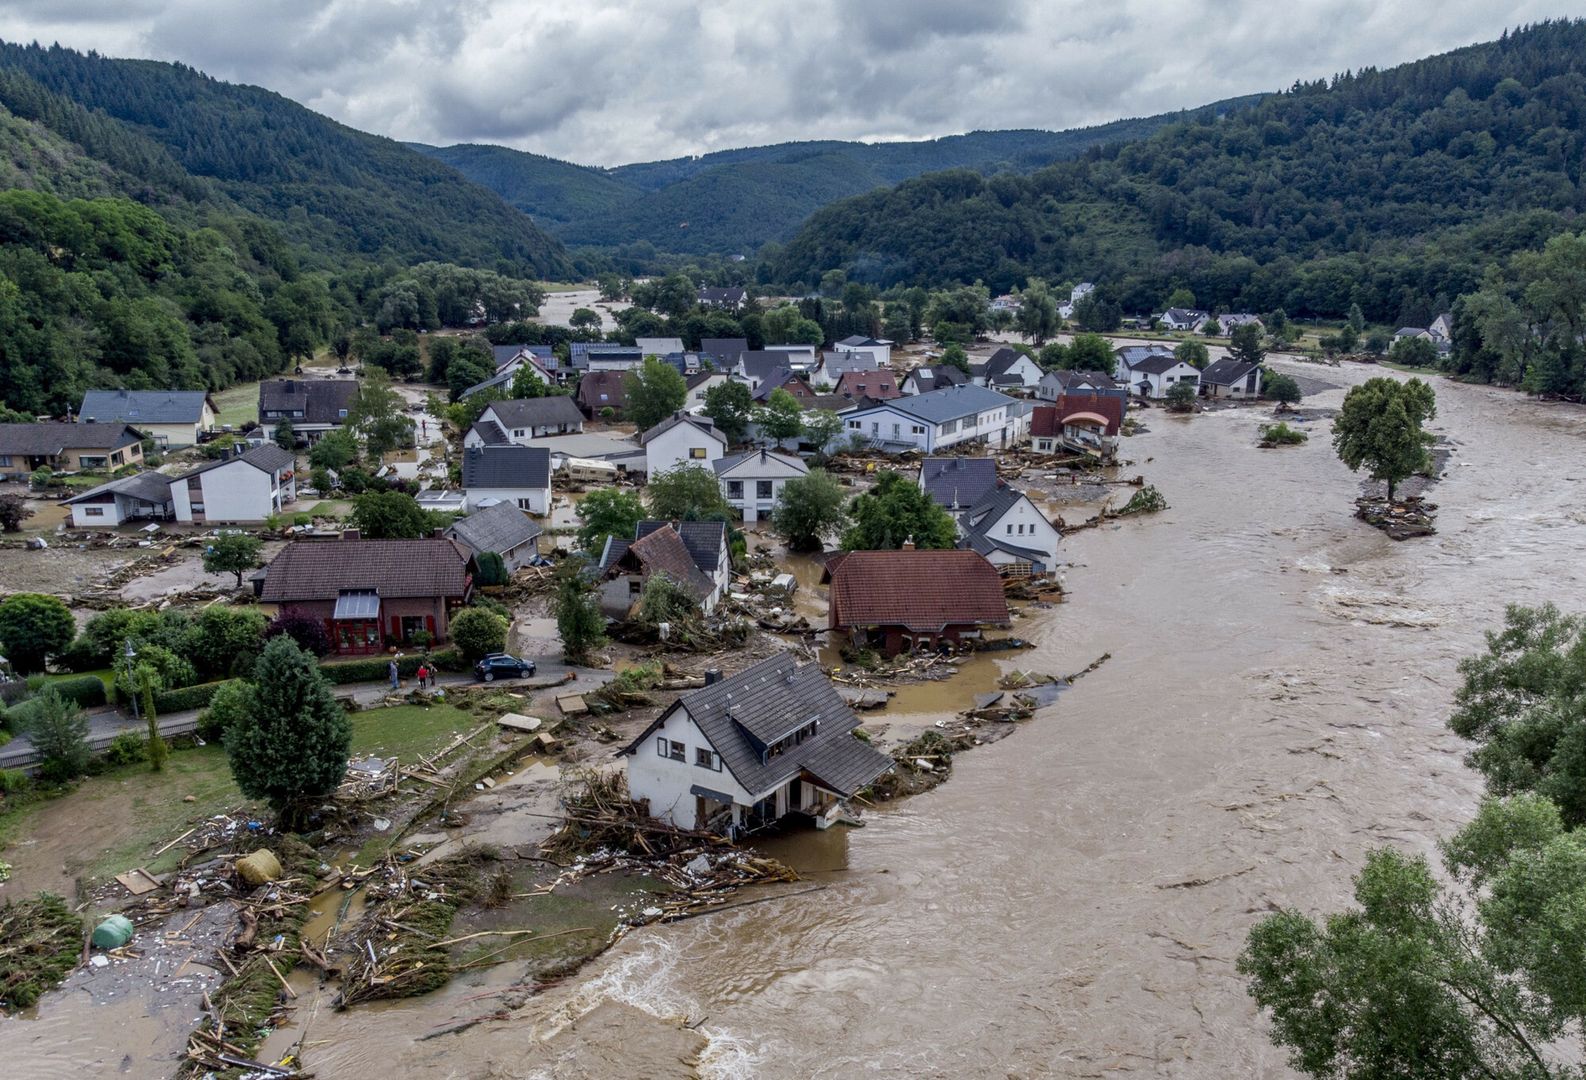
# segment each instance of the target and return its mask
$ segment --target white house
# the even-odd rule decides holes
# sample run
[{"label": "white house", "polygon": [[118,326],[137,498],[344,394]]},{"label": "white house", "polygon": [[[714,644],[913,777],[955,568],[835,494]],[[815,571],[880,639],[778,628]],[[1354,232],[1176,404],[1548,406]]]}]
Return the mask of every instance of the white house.
[{"label": "white house", "polygon": [[1259,316],[1252,313],[1224,313],[1216,317],[1221,331],[1224,336],[1229,336],[1236,329],[1242,326],[1252,325],[1261,328],[1265,328]]},{"label": "white house", "polygon": [[706,396],[713,387],[732,381],[732,377],[724,371],[717,370],[713,371],[701,371],[686,378],[687,394],[685,406],[686,411],[697,413],[704,410]]},{"label": "white house", "polygon": [[1072,287],[1069,299],[1071,303],[1077,303],[1092,293],[1096,286],[1090,282],[1082,282]]},{"label": "white house", "polygon": [[853,335],[834,343],[834,349],[840,352],[865,353],[872,357],[880,367],[890,364],[893,341],[857,335]]},{"label": "white house", "polygon": [[682,465],[697,465],[710,470],[726,451],[727,440],[708,417],[680,411],[645,432],[641,439],[646,458],[646,474],[649,479]]},{"label": "white house", "polygon": [[498,502],[507,502],[526,512],[541,516],[549,514],[551,487],[550,449],[543,446],[481,446],[466,449],[463,454],[462,483],[470,513]]},{"label": "white house", "polygon": [[1053,572],[1056,565],[1061,534],[1025,494],[1009,486],[998,486],[988,491],[979,502],[958,517],[964,545],[978,552],[1005,574],[1047,574]]},{"label": "white house", "polygon": [[892,759],[853,735],[859,722],[816,663],[800,666],[785,651],[724,680],[709,671],[705,688],[683,694],[623,750],[630,796],[656,819],[681,828],[708,830],[733,836],[768,825],[789,814],[805,815],[820,829],[840,819],[845,802],[894,766]]},{"label": "white house", "polygon": [[1242,398],[1257,397],[1261,393],[1263,372],[1260,364],[1240,361],[1226,356],[1210,364],[1200,375],[1201,394],[1213,398]]},{"label": "white house", "polygon": [[115,527],[134,520],[170,520],[174,518],[171,483],[169,478],[151,470],[105,483],[64,501],[62,505],[68,507],[73,528]]},{"label": "white house", "polygon": [[456,521],[446,532],[446,536],[462,544],[475,555],[491,551],[501,557],[507,571],[511,573],[529,564],[539,554],[539,539],[542,532],[541,525],[511,503],[501,502],[482,508]]},{"label": "white house", "polygon": [[1118,361],[1117,378],[1128,385],[1132,393],[1144,398],[1159,398],[1165,395],[1169,387],[1181,382],[1187,382],[1198,387],[1201,373],[1191,365],[1178,360],[1172,353],[1156,347],[1140,346],[1127,346],[1116,350]]},{"label": "white house", "polygon": [[797,456],[760,449],[756,451],[724,457],[715,462],[715,470],[725,498],[730,506],[740,511],[745,522],[755,522],[769,517],[781,497],[784,484],[788,481],[808,474],[808,466]]},{"label": "white house", "polygon": [[784,365],[794,372],[807,372],[814,368],[817,362],[817,346],[801,344],[784,344],[782,345],[767,345],[764,351],[782,354]]},{"label": "white house", "polygon": [[851,371],[864,372],[879,370],[880,365],[870,353],[859,351],[854,352],[831,350],[823,353],[820,364],[810,373],[810,386],[829,392],[838,385],[844,375]]},{"label": "white house", "polygon": [[1452,338],[1452,314],[1446,312],[1438,315],[1427,329],[1432,338],[1440,344],[1451,342]]},{"label": "white house", "polygon": [[1174,331],[1197,331],[1207,323],[1209,312],[1193,309],[1168,308],[1159,319],[1163,328]]},{"label": "white house", "polygon": [[258,522],[281,512],[296,499],[295,456],[272,443],[265,443],[242,454],[206,464],[170,480],[176,520],[197,523],[231,523]]},{"label": "white house", "polygon": [[633,540],[609,536],[597,567],[601,583],[597,591],[602,611],[615,618],[625,617],[642,594],[643,586],[653,574],[662,573],[692,596],[706,614],[711,612],[728,587],[731,577],[731,557],[726,523],[718,521],[694,521],[672,522],[648,520],[638,523]]},{"label": "white house", "polygon": [[307,379],[287,378],[262,381],[259,385],[258,411],[261,427],[267,435],[283,420],[289,422],[298,436],[313,441],[324,434],[346,424],[358,400],[359,384],[355,379]]},{"label": "white house", "polygon": [[988,387],[1005,393],[1016,394],[1033,393],[1039,385],[1043,374],[1042,369],[1026,355],[1010,347],[1003,347],[994,352],[986,361],[971,368],[971,378],[975,385]]},{"label": "white house", "polygon": [[138,391],[118,389],[114,390],[90,390],[85,393],[78,415],[78,422],[117,423],[130,425],[162,448],[176,449],[196,445],[200,434],[211,430],[216,426],[217,408],[206,391]]},{"label": "white house", "polygon": [[980,441],[994,447],[1011,446],[1016,437],[1009,410],[1013,400],[995,391],[972,385],[962,385],[893,399],[846,414],[846,430],[850,437],[858,436],[881,449],[892,452],[915,448],[931,454],[949,446]]},{"label": "white house", "polygon": [[900,384],[900,391],[904,396],[925,393],[951,386],[963,385],[971,381],[970,376],[959,368],[949,364],[919,366],[908,371]]},{"label": "white house", "polygon": [[686,352],[683,340],[679,337],[636,337],[635,345],[644,357],[654,356],[663,358],[674,353],[680,354]]},{"label": "white house", "polygon": [[[584,425],[584,416],[570,395],[552,395],[543,397],[492,402],[480,415],[478,425],[493,423],[503,431],[510,442],[523,445],[533,440],[552,436],[582,433]],[[490,444],[490,435],[472,430],[464,438],[464,447]]]}]

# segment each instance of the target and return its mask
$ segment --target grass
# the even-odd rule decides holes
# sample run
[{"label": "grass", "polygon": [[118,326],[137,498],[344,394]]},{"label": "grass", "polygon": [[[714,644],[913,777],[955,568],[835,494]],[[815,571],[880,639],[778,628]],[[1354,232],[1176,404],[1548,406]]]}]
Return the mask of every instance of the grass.
[{"label": "grass", "polygon": [[259,383],[255,381],[236,385],[226,390],[215,393],[212,396],[219,411],[216,422],[221,425],[229,425],[238,430],[245,424],[257,420],[258,393]]},{"label": "grass", "polygon": [[338,518],[345,518],[350,515],[352,508],[351,500],[332,500],[319,500],[311,504],[296,506],[292,509],[292,514],[307,513],[315,517]]},{"label": "grass", "polygon": [[385,756],[396,755],[407,760],[442,747],[456,735],[476,728],[479,722],[470,714],[459,708],[444,703],[429,706],[407,705],[361,711],[353,715],[353,755],[360,756],[375,753]]},{"label": "grass", "polygon": [[584,290],[590,288],[589,283],[539,282],[540,287],[547,293],[563,293]]}]

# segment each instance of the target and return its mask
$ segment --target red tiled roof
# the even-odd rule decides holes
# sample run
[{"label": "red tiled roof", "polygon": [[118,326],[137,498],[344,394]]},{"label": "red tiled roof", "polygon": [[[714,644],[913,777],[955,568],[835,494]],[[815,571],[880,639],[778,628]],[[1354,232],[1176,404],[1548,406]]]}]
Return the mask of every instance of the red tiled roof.
[{"label": "red tiled roof", "polygon": [[1007,625],[1010,620],[1002,581],[995,567],[974,550],[855,551],[827,564],[830,579],[829,624],[832,628],[862,626],[899,626],[916,631],[936,631],[946,626],[989,623]]},{"label": "red tiled roof", "polygon": [[850,371],[844,373],[839,380],[836,393],[849,397],[867,397],[873,400],[888,400],[902,396],[892,371],[882,370]]},{"label": "red tiled roof", "polygon": [[[1068,394],[1057,397],[1053,405],[1060,427],[1063,421],[1077,413],[1089,413],[1098,414],[1106,420],[1105,435],[1110,436],[1119,435],[1125,406],[1123,399],[1115,395],[1090,395]],[[1037,422],[1042,408],[1037,408]],[[1032,424],[1032,434],[1042,434],[1035,431]]]},{"label": "red tiled roof", "polygon": [[1031,427],[1031,437],[1054,437],[1061,433],[1061,425],[1058,420],[1058,409],[1051,405],[1039,405],[1032,410]]},{"label": "red tiled roof", "polygon": [[463,597],[467,589],[466,555],[453,541],[442,538],[409,539],[296,541],[288,544],[267,567],[261,599],[265,602],[332,600],[343,590],[376,590],[382,598],[411,597]]},{"label": "red tiled roof", "polygon": [[677,584],[700,598],[711,592],[711,583],[698,568],[686,545],[676,529],[668,524],[632,542],[619,562],[623,564],[639,563],[651,572],[665,572]]}]

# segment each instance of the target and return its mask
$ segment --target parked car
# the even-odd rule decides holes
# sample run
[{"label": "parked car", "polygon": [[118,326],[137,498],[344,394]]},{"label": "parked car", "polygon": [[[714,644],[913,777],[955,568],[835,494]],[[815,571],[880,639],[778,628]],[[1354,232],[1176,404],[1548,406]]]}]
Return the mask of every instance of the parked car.
[{"label": "parked car", "polygon": [[536,669],[535,663],[503,653],[486,655],[475,666],[476,677],[483,681],[490,682],[500,678],[518,678],[534,676]]}]

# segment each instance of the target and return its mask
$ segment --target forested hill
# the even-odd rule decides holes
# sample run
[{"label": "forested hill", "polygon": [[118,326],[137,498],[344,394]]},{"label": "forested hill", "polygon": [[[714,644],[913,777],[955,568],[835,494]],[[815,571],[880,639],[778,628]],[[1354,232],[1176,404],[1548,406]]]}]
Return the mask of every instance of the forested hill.
[{"label": "forested hill", "polygon": [[288,238],[324,255],[449,261],[553,278],[567,272],[562,246],[498,196],[437,161],[386,138],[360,133],[262,88],[220,82],[184,65],[107,58],[62,48],[0,44],[0,160],[8,160],[8,182],[67,196],[122,194],[174,216],[200,220],[204,211],[248,212],[278,223]]},{"label": "forested hill", "polygon": [[570,244],[612,246],[645,240],[660,250],[692,254],[752,253],[767,242],[786,241],[812,212],[831,202],[934,170],[967,168],[982,172],[1027,171],[1107,143],[1142,138],[1184,117],[1218,115],[1258,100],[1252,96],[1209,105],[1190,114],[1175,113],[1059,132],[1028,130],[979,132],[927,141],[870,144],[838,141],[798,142],[741,149],[598,170],[502,147],[473,145],[434,147],[414,145],[496,192]]},{"label": "forested hill", "polygon": [[933,174],[835,204],[814,214],[770,270],[773,279],[789,284],[813,284],[825,270],[844,268],[850,280],[937,285],[982,280],[997,292],[1035,275],[1055,281],[1093,280],[1126,310],[1150,310],[1177,286],[1189,287],[1201,307],[1341,316],[1357,301],[1370,319],[1392,322],[1405,305],[1443,304],[1478,285],[1486,264],[1558,232],[1586,205],[1580,177],[1586,157],[1586,22],[1556,20],[1507,34],[1501,39],[1386,70],[1367,69],[1295,88],[1221,117],[1174,124],[1142,141],[1101,149],[1027,175]]}]

